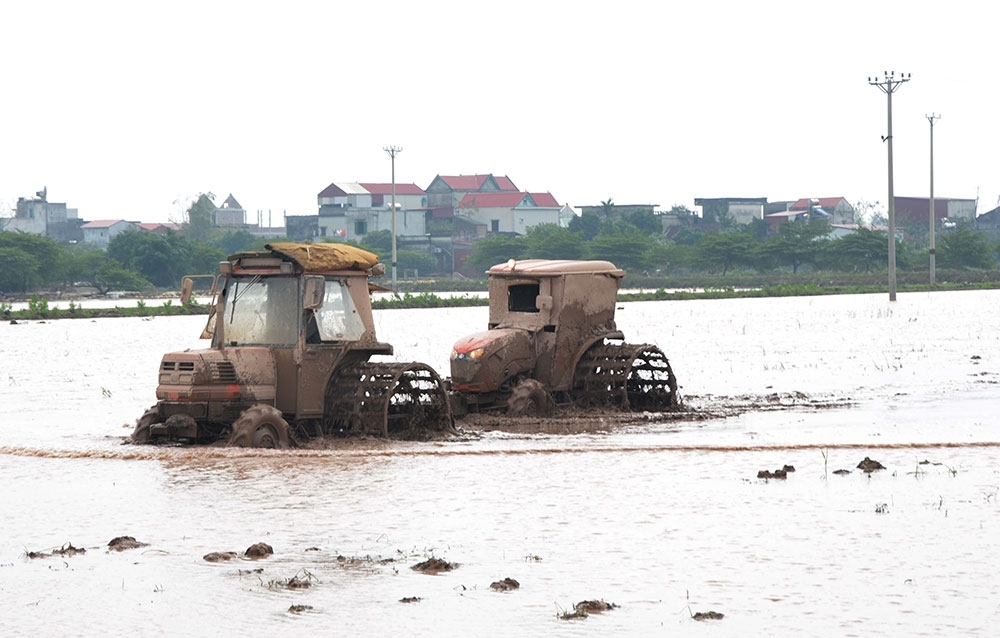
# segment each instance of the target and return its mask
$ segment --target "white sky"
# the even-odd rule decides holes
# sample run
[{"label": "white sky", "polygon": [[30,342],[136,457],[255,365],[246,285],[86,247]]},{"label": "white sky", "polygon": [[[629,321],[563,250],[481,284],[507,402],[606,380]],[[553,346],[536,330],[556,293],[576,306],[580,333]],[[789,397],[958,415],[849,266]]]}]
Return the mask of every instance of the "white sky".
[{"label": "white sky", "polygon": [[886,96],[866,80],[887,70],[913,74],[893,97],[895,194],[928,196],[930,127],[925,114],[940,113],[934,128],[936,197],[979,198],[979,214],[996,207],[1000,193],[1000,133],[996,81],[999,5],[981,0],[944,3],[842,0],[834,3],[771,0],[608,2],[535,0],[480,3],[461,0],[318,2],[134,2],[33,0],[0,4],[0,214],[9,215],[17,200],[47,186],[50,201],[65,202],[87,220],[179,221],[188,201],[201,192],[235,196],[255,220],[258,209],[280,226],[281,214],[316,214],[316,194],[333,181],[390,182],[391,166],[383,146],[400,145],[395,180],[426,188],[437,174],[507,174],[522,190],[549,191],[562,203],[589,206],[611,197],[618,204],[693,205],[694,197],[766,197],[770,200],[841,196],[848,199],[887,202]]}]

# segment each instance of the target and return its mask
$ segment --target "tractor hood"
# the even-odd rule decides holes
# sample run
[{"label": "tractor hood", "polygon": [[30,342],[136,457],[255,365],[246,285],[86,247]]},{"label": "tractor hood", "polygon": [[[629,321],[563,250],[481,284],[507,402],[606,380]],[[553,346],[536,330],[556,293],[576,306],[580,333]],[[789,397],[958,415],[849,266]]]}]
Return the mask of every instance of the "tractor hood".
[{"label": "tractor hood", "polygon": [[232,347],[221,350],[216,349],[190,350],[165,354],[161,360],[157,398],[162,401],[189,402],[242,400],[251,403],[273,403],[275,396],[276,375],[273,354],[265,347]]},{"label": "tractor hood", "polygon": [[466,336],[455,343],[451,356],[451,375],[453,388],[458,391],[478,393],[498,390],[505,383],[512,378],[533,368],[535,357],[530,333],[520,329],[499,328]]}]

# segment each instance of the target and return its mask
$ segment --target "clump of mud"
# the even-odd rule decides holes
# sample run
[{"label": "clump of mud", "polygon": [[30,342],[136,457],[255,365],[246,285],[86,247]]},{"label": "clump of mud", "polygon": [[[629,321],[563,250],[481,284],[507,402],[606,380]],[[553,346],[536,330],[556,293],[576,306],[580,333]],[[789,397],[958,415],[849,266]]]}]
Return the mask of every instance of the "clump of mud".
[{"label": "clump of mud", "polygon": [[54,549],[50,552],[40,551],[26,551],[25,554],[29,559],[33,559],[44,558],[52,556],[59,556],[66,557],[86,553],[86,549],[73,546],[69,541],[59,548]]},{"label": "clump of mud", "polygon": [[259,542],[249,546],[244,553],[244,557],[255,560],[271,556],[274,552],[271,546],[263,542]]},{"label": "clump of mud", "polygon": [[214,563],[221,562],[225,562],[234,559],[238,556],[236,552],[212,552],[203,556],[203,560]]},{"label": "clump of mud", "polygon": [[412,570],[418,571],[430,574],[435,574],[455,570],[459,565],[456,563],[452,563],[440,558],[431,558],[411,567]]},{"label": "clump of mud", "polygon": [[720,620],[724,618],[724,614],[719,612],[711,611],[706,612],[697,612],[692,615],[692,618],[697,621],[714,620]]},{"label": "clump of mud", "polygon": [[399,600],[400,603],[417,603],[423,600],[419,597],[415,596],[405,597]]},{"label": "clump of mud", "polygon": [[148,546],[148,544],[137,541],[134,537],[128,536],[119,536],[108,542],[108,551],[115,551],[119,552]]},{"label": "clump of mud", "polygon": [[866,456],[857,466],[857,469],[860,469],[869,474],[875,471],[887,469],[881,463]]},{"label": "clump of mud", "polygon": [[289,613],[294,614],[300,614],[303,612],[314,609],[311,605],[291,605],[288,610]]},{"label": "clump of mud", "polygon": [[577,603],[573,606],[573,611],[566,611],[559,615],[560,619],[566,620],[587,618],[591,614],[598,614],[620,607],[617,604],[600,600],[585,600]]},{"label": "clump of mud", "polygon": [[518,581],[512,578],[508,577],[502,580],[491,583],[490,588],[495,591],[510,591],[519,589],[520,585]]},{"label": "clump of mud", "polygon": [[781,468],[774,470],[773,472],[768,470],[760,470],[757,474],[757,478],[762,479],[778,479],[780,480],[787,479],[787,474],[795,472],[794,466],[786,464]]}]

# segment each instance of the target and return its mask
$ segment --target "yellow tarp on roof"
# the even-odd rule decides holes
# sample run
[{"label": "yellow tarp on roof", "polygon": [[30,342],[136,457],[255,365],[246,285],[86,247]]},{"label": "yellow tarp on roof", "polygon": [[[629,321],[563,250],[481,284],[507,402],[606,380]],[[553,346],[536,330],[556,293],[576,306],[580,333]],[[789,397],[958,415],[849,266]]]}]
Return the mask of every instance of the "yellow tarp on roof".
[{"label": "yellow tarp on roof", "polygon": [[295,262],[305,271],[322,272],[336,270],[360,270],[365,271],[376,265],[379,261],[378,256],[368,251],[350,245],[333,243],[312,244],[285,242],[268,244],[264,246],[269,250]]}]

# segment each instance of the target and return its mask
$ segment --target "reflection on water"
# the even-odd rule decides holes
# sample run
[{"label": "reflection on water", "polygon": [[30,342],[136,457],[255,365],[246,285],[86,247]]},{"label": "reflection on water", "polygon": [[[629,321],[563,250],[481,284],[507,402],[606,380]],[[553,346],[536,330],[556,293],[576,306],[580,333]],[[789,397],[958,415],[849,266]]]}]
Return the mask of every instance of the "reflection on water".
[{"label": "reflection on water", "polygon": [[[14,634],[173,634],[324,633],[379,635],[512,635],[756,635],[790,632],[807,635],[990,635],[1000,616],[995,540],[1000,524],[1000,435],[997,431],[1000,340],[990,314],[1000,298],[993,292],[902,295],[895,306],[873,296],[624,304],[618,323],[632,342],[655,342],[668,354],[690,400],[709,406],[723,397],[795,392],[837,399],[829,409],[799,407],[691,423],[656,423],[615,433],[556,436],[487,435],[448,442],[345,441],[329,449],[278,451],[120,446],[131,422],[152,402],[158,358],[165,351],[197,346],[202,318],[115,319],[0,325],[5,378],[0,378],[0,487],[3,491],[0,569],[5,631]],[[486,309],[378,312],[379,336],[395,345],[398,359],[426,361],[445,374],[452,341],[485,325]],[[557,612],[587,598],[615,602],[620,608],[573,623],[557,619]],[[275,555],[262,561],[204,562],[208,552],[242,551],[259,540],[274,546]],[[456,570],[431,576],[409,569],[431,555],[460,564]],[[66,543],[88,549],[84,555],[27,559],[26,552],[56,549]],[[126,534],[150,545],[121,553],[107,553],[107,541]],[[757,471],[789,464],[797,469],[784,480],[758,480]],[[888,467],[868,476],[854,466],[867,455]],[[724,612],[710,627],[691,619],[692,611]],[[497,594],[488,585],[509,576],[521,589]],[[313,586],[293,591],[281,586],[297,574]],[[288,613],[291,605],[311,606],[299,614]]]}]

